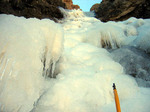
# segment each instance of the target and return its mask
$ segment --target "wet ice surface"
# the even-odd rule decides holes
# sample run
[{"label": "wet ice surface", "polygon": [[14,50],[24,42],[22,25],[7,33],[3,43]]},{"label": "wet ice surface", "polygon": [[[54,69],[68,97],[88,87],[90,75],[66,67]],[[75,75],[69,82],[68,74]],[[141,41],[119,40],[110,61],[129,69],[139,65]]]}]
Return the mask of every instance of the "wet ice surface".
[{"label": "wet ice surface", "polygon": [[124,47],[111,51],[111,54],[113,58],[116,62],[118,62],[124,67],[125,73],[130,75],[136,78],[137,81],[139,86],[146,87],[150,87],[150,55],[147,54],[143,51],[134,47],[124,46],[126,47]]}]

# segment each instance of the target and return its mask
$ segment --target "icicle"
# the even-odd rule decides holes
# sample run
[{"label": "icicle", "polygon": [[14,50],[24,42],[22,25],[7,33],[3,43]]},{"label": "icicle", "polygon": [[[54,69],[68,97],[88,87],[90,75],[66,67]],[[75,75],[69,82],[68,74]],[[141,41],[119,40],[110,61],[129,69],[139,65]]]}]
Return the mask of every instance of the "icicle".
[{"label": "icicle", "polygon": [[6,64],[3,71],[2,70],[2,75],[1,75],[0,79],[1,81],[3,77],[7,66],[9,61],[9,59],[7,59]]},{"label": "icicle", "polygon": [[13,69],[11,69],[9,73],[9,76],[13,75],[12,74]]},{"label": "icicle", "polygon": [[0,71],[2,69],[4,61],[4,58],[2,56],[0,62],[1,66],[0,64]]},{"label": "icicle", "polygon": [[108,33],[109,37],[108,35],[109,40],[108,40],[110,44],[109,48],[110,46],[110,48],[114,48],[114,45],[112,37],[109,31]]},{"label": "icicle", "polygon": [[14,61],[11,66],[11,70],[10,71],[9,76],[11,76],[13,71],[13,67],[16,62]]},{"label": "icicle", "polygon": [[51,75],[53,79],[54,77],[54,73],[56,62],[53,61],[52,67],[51,70]]}]

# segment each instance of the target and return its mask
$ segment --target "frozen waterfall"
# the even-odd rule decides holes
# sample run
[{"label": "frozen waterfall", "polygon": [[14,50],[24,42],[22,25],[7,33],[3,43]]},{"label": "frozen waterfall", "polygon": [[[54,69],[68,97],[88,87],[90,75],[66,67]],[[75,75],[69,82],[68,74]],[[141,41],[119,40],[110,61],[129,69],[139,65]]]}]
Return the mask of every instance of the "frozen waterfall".
[{"label": "frozen waterfall", "polygon": [[55,66],[61,55],[63,48],[63,30],[61,26],[49,20],[27,19],[21,17],[17,17],[10,15],[0,15],[0,110],[3,111],[10,112],[15,111],[13,112],[21,111],[26,112],[30,110],[33,106],[33,104],[40,95],[44,86],[44,77],[53,77]]},{"label": "frozen waterfall", "polygon": [[67,10],[61,9],[65,16],[65,18],[58,23],[54,23],[53,21],[46,19],[39,20],[34,18],[26,19],[23,17],[17,17],[10,15],[1,14],[0,17],[0,111],[3,112],[116,112],[115,108],[112,84],[116,83],[120,100],[121,108],[122,112],[149,112],[150,102],[150,74],[149,56],[150,50],[150,45],[149,43],[150,35],[149,31],[150,27],[150,19],[141,19],[131,18],[122,22],[111,22],[104,23],[92,17],[92,13],[85,13],[80,10]]}]

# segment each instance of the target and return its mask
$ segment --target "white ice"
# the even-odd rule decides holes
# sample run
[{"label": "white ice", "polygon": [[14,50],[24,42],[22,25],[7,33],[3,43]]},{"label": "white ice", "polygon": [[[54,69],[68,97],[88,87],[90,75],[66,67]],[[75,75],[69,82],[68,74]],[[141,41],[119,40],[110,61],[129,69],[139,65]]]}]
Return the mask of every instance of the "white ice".
[{"label": "white ice", "polygon": [[[125,45],[128,46],[133,46],[144,51],[149,52],[149,45],[147,41],[150,33],[143,33],[150,27],[149,20],[131,18],[123,22],[110,22],[104,23],[90,16],[91,14],[85,14],[79,10],[68,11],[61,9],[65,15],[65,19],[61,21],[57,24],[47,19],[42,20],[34,19],[26,19],[22,17],[17,17],[10,15],[0,15],[0,74],[1,78],[0,83],[0,110],[6,112],[60,112],[112,112],[116,111],[113,93],[112,84],[116,83],[121,105],[122,112],[150,112],[150,88],[143,88],[138,86],[134,78],[125,73],[124,69],[119,63],[114,61],[111,54],[104,48],[117,49]],[[50,73],[55,67],[54,75],[57,74],[56,79],[51,79],[45,75]],[[142,41],[142,37],[146,41]],[[46,61],[44,66],[44,60]],[[90,15],[89,17],[85,15]]]},{"label": "white ice", "polygon": [[[44,77],[47,77],[46,71],[49,71],[51,63],[55,64],[58,60],[61,54],[63,47],[63,30],[61,26],[49,20],[27,19],[21,17],[17,17],[10,15],[0,15],[0,111],[5,112],[15,112],[19,111],[24,112],[29,112],[33,107],[33,105],[42,93],[45,85],[45,81]],[[45,61],[45,65],[44,62],[42,62]]]}]

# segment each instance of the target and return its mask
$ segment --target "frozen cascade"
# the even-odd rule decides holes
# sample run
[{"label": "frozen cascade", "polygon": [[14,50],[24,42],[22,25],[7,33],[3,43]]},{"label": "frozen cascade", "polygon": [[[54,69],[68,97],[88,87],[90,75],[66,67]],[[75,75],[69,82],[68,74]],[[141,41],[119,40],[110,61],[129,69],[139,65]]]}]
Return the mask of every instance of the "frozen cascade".
[{"label": "frozen cascade", "polygon": [[55,68],[55,64],[60,58],[63,47],[63,31],[60,25],[46,19],[41,20],[35,19],[26,19],[22,17],[17,17],[10,15],[0,15],[0,111],[5,112],[10,112],[14,111],[15,112],[19,111],[24,112],[28,112],[32,109],[33,105],[37,98],[41,95],[44,88],[45,82],[43,75],[46,77],[54,77],[53,74]]},{"label": "frozen cascade", "polygon": [[[130,46],[143,51],[149,52],[149,44],[145,41],[149,39],[149,34],[143,31],[150,27],[149,20],[147,20],[132,18],[122,22],[110,22],[104,23],[90,16],[93,14],[85,14],[79,10],[72,10],[72,11],[61,9],[65,15],[65,19],[60,21],[60,24],[56,24],[50,20],[26,19],[22,17],[17,17],[9,15],[0,15],[0,76],[2,76],[2,80],[0,80],[0,111],[9,112],[53,112],[116,112],[115,107],[112,88],[112,83],[116,83],[120,100],[122,112],[150,112],[150,88],[139,87],[134,77],[126,74],[124,66],[120,65],[115,58],[122,56],[122,52],[114,54],[107,51],[111,50],[114,51],[123,48],[125,46]],[[50,75],[50,77],[55,77],[55,74],[58,74],[55,79],[46,77],[44,79],[45,74]],[[143,42],[141,38],[145,38]]]}]

